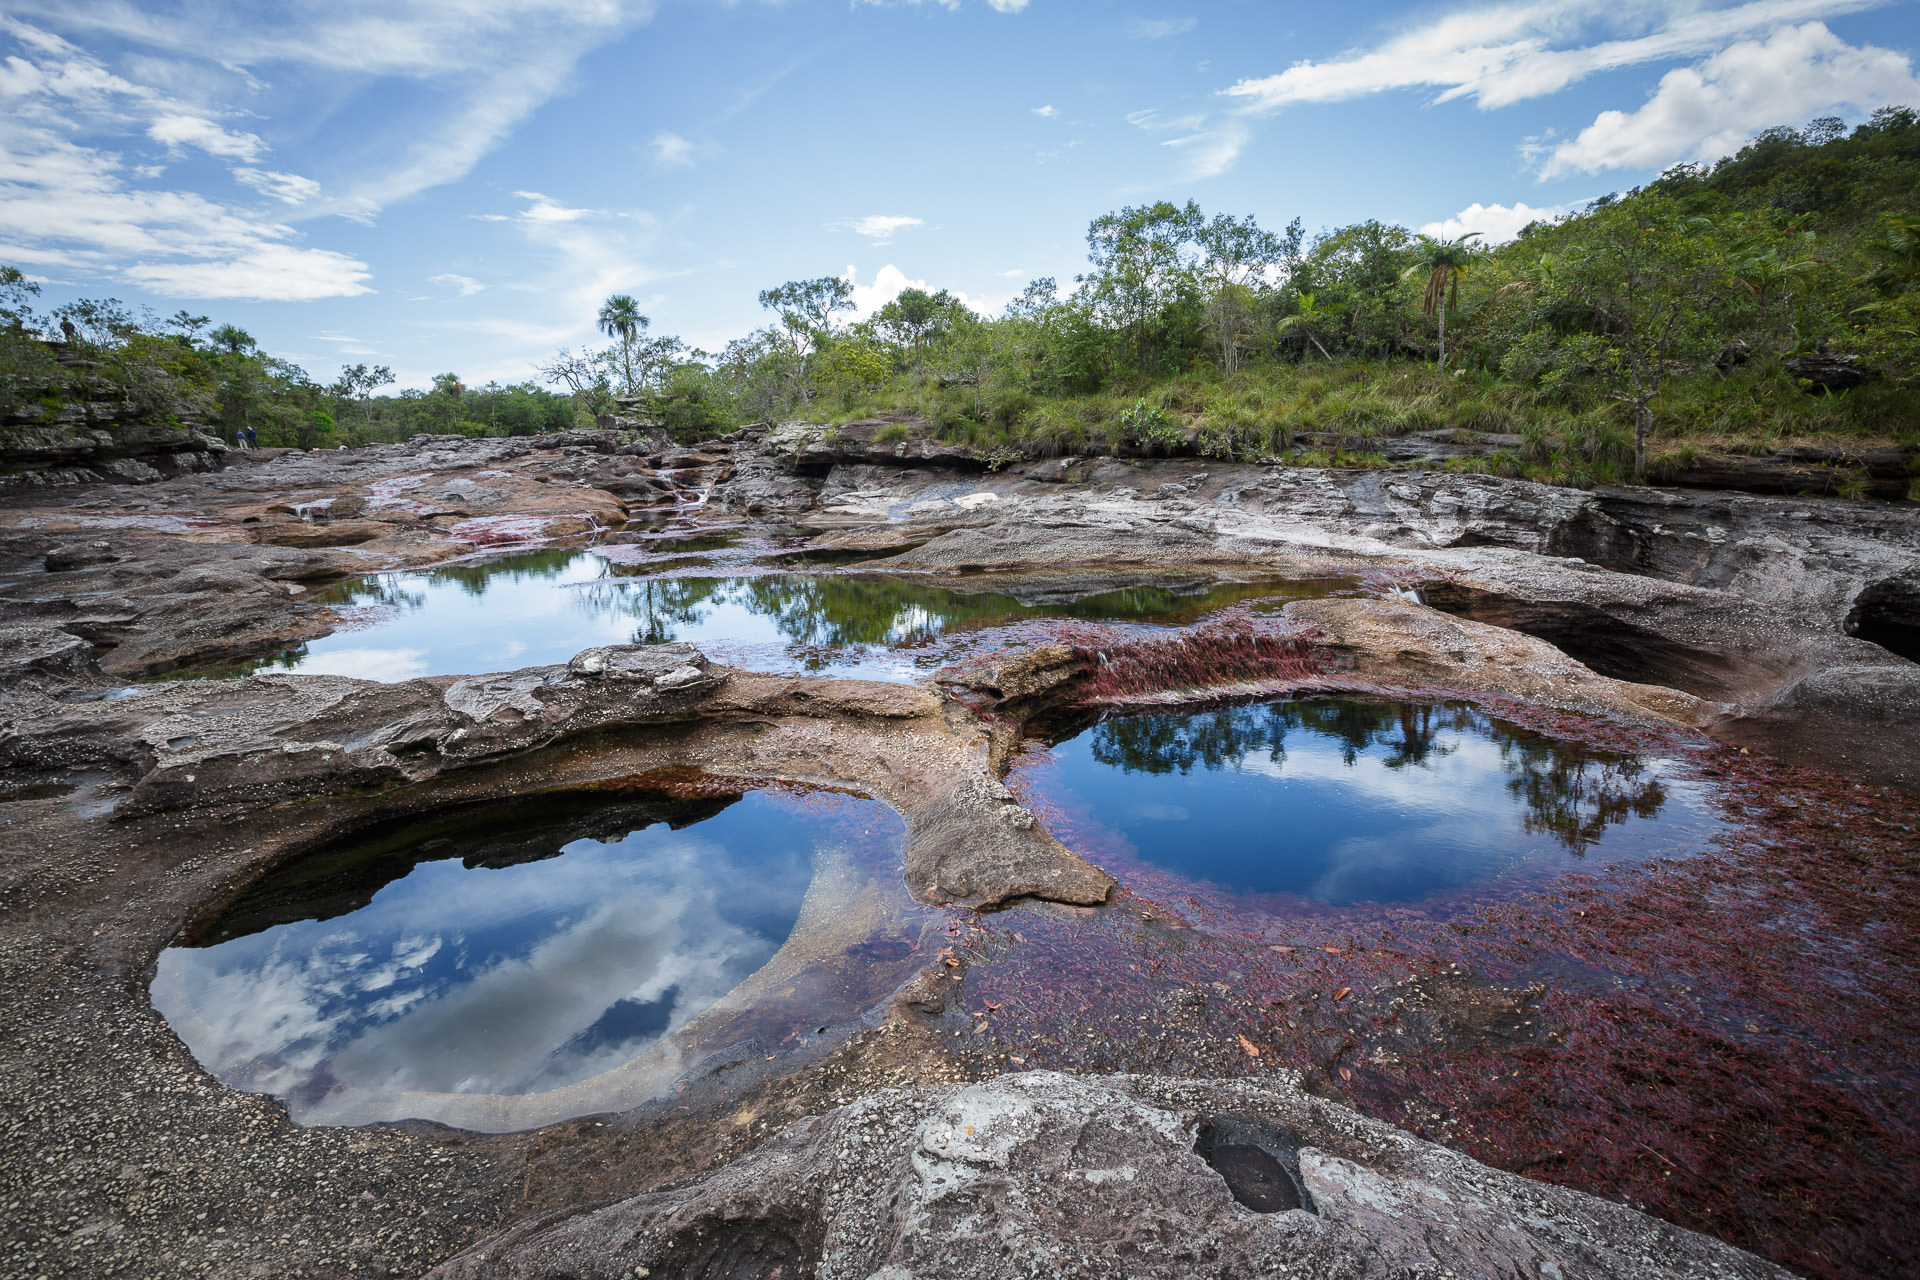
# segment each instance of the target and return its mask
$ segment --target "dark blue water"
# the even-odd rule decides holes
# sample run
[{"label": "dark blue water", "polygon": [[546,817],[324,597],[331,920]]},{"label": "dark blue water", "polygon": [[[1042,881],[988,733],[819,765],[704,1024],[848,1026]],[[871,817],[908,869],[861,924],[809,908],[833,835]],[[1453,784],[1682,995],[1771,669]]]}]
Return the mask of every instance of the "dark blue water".
[{"label": "dark blue water", "polygon": [[880,804],[843,797],[811,797],[804,803],[765,791],[743,797],[634,813],[584,838],[578,814],[512,833],[495,822],[443,835],[421,832],[313,858],[272,876],[213,927],[213,945],[171,948],[160,956],[154,1000],[203,1064],[229,1084],[286,1098],[298,1119],[340,1122],[442,1115],[430,1095],[522,1095],[575,1086],[659,1046],[762,967],[792,933],[821,850],[856,843],[894,863],[899,820]]},{"label": "dark blue water", "polygon": [[1573,869],[1697,849],[1719,822],[1674,762],[1551,739],[1463,705],[1328,698],[1108,720],[1053,746],[1046,760],[1023,772],[1024,784],[1057,809],[1084,851],[1124,879],[1129,864],[1282,906],[1291,904],[1423,903],[1465,891],[1538,881]]}]

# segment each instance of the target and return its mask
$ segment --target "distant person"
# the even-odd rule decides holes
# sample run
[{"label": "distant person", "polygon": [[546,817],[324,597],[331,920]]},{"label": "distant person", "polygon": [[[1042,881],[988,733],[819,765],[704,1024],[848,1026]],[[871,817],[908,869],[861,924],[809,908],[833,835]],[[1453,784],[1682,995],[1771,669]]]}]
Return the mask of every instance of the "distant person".
[{"label": "distant person", "polygon": [[61,318],[60,327],[66,344],[77,344],[79,337],[77,330],[69,318]]},{"label": "distant person", "polygon": [[249,450],[258,449],[256,431],[250,426],[243,428],[246,439],[247,447]]}]

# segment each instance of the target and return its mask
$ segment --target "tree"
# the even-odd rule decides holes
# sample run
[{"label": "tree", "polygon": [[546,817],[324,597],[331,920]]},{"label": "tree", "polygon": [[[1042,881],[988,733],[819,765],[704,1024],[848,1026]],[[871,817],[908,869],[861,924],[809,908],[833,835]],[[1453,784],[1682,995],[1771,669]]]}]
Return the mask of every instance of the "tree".
[{"label": "tree", "polygon": [[1202,225],[1201,209],[1191,200],[1183,207],[1163,200],[1152,205],[1130,207],[1097,218],[1088,226],[1087,241],[1091,271],[1076,278],[1088,303],[1122,334],[1136,368],[1144,371],[1158,363],[1178,325],[1174,314],[1197,300],[1195,233]]},{"label": "tree", "polygon": [[434,377],[432,390],[427,399],[432,403],[437,416],[441,416],[449,433],[457,432],[461,404],[466,389],[456,373],[443,373]]},{"label": "tree", "polygon": [[244,330],[230,323],[219,326],[209,334],[209,340],[231,357],[237,357],[246,351],[257,347],[256,340]]},{"label": "tree", "polygon": [[184,309],[178,311],[166,321],[168,327],[176,331],[183,345],[191,348],[197,345],[200,331],[211,323],[210,317],[202,315],[197,316]]},{"label": "tree", "polygon": [[18,336],[37,326],[38,321],[32,308],[32,302],[41,292],[40,285],[30,280],[16,268],[8,265],[0,265],[0,322],[4,322],[6,329]]},{"label": "tree", "polygon": [[592,412],[602,407],[610,393],[605,362],[595,353],[583,349],[577,354],[568,348],[563,348],[547,363],[536,367],[538,371],[548,383],[565,387],[580,407]]},{"label": "tree", "polygon": [[361,408],[366,426],[369,430],[373,427],[372,395],[380,387],[392,384],[396,379],[388,366],[369,367],[363,363],[343,367],[340,377],[333,387],[335,394],[343,400],[349,399],[357,401]]},{"label": "tree", "polygon": [[1330,308],[1321,306],[1312,291],[1302,291],[1298,296],[1297,310],[1279,321],[1275,331],[1281,335],[1298,331],[1330,364],[1333,359],[1317,335],[1330,327],[1333,319]]},{"label": "tree", "polygon": [[874,327],[892,341],[906,347],[916,360],[923,355],[925,349],[965,314],[965,304],[945,289],[932,294],[917,288],[907,288],[880,309],[873,318]]},{"label": "tree", "polygon": [[1220,345],[1222,370],[1230,376],[1238,367],[1241,342],[1248,327],[1254,293],[1266,283],[1268,275],[1298,253],[1301,232],[1298,218],[1289,228],[1290,240],[1260,229],[1251,214],[1237,221],[1223,213],[1206,222],[1193,221],[1193,236],[1203,255],[1202,270],[1209,282],[1207,317]]},{"label": "tree", "polygon": [[650,324],[649,318],[640,313],[637,303],[630,295],[617,294],[609,297],[598,312],[597,323],[600,330],[618,341],[617,355],[623,395],[634,395],[639,384],[636,379],[634,351],[640,335]]},{"label": "tree", "polygon": [[1472,243],[1481,233],[1470,232],[1453,239],[1421,237],[1418,260],[1403,273],[1408,278],[1426,276],[1423,304],[1424,315],[1432,317],[1438,314],[1439,336],[1439,370],[1444,374],[1446,361],[1446,312],[1449,306],[1457,306],[1460,282],[1484,252]]},{"label": "tree", "polygon": [[1724,339],[1713,312],[1732,284],[1727,261],[1703,219],[1684,217],[1672,200],[1651,191],[1590,213],[1579,228],[1580,238],[1560,259],[1558,290],[1585,316],[1588,330],[1562,342],[1562,360],[1593,370],[1609,388],[1611,397],[1630,408],[1634,419],[1634,476],[1645,479],[1646,445],[1653,423],[1653,405],[1673,375],[1716,355]]},{"label": "tree", "polygon": [[835,314],[853,309],[851,286],[846,280],[834,276],[788,282],[758,295],[761,306],[775,312],[779,319],[779,335],[791,357],[791,386],[797,401],[804,402],[810,394],[808,381],[813,358],[822,343],[833,335]]}]

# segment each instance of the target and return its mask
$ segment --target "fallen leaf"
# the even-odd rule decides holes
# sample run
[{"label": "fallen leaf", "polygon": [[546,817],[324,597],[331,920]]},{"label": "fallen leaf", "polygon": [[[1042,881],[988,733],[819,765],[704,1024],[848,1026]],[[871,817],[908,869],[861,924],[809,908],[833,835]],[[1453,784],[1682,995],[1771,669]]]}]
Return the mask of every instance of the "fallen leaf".
[{"label": "fallen leaf", "polygon": [[1278,953],[1292,953],[1295,949],[1294,947],[1285,945],[1271,945],[1269,949]]},{"label": "fallen leaf", "polygon": [[960,962],[957,959],[947,958],[944,963],[949,966],[958,967]]},{"label": "fallen leaf", "polygon": [[983,1003],[988,1009],[997,1011],[1004,1007],[1002,1004],[983,999]]},{"label": "fallen leaf", "polygon": [[1339,1069],[1340,1074],[1343,1080],[1350,1081],[1352,1078],[1352,1073],[1350,1069],[1342,1065]]},{"label": "fallen leaf", "polygon": [[1343,987],[1335,993],[1334,999],[1337,1001],[1345,999],[1351,992],[1351,987]]},{"label": "fallen leaf", "polygon": [[1323,946],[1322,949],[1325,953],[1337,955],[1343,953],[1343,949],[1338,947],[1328,946]]},{"label": "fallen leaf", "polygon": [[1022,933],[1016,932],[1012,935],[1014,941],[1022,943],[1026,942],[1026,939]]},{"label": "fallen leaf", "polygon": [[982,1034],[988,1030],[988,1023],[983,1020],[976,1025],[973,1030],[973,1035],[978,1035]]},{"label": "fallen leaf", "polygon": [[1239,1043],[1250,1056],[1256,1058],[1260,1057],[1260,1050],[1246,1037],[1243,1034],[1238,1036]]}]

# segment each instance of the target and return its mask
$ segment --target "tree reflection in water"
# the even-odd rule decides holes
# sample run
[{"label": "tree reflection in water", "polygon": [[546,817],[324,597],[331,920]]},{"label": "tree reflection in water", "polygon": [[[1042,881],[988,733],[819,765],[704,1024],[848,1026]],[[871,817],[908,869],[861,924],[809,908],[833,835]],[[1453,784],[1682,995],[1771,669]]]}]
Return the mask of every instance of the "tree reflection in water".
[{"label": "tree reflection in water", "polygon": [[1498,747],[1508,792],[1525,805],[1524,823],[1527,833],[1549,837],[1577,856],[1599,841],[1607,827],[1624,823],[1630,817],[1653,818],[1665,804],[1668,793],[1639,756],[1550,738],[1497,719],[1467,704],[1328,698],[1215,709],[1184,714],[1138,715],[1105,721],[1095,728],[1088,749],[1098,763],[1131,772],[1188,774],[1196,766],[1215,771],[1261,757],[1276,767],[1285,763],[1287,734],[1302,731],[1335,741],[1349,769],[1371,750],[1387,769],[1420,768],[1459,749],[1446,737],[1471,736],[1490,740]]},{"label": "tree reflection in water", "polygon": [[953,630],[1036,616],[1094,619],[1171,620],[1208,613],[1242,601],[1324,590],[1318,583],[1273,582],[1210,584],[1184,591],[1164,586],[1135,586],[1095,593],[1076,599],[1029,604],[1003,593],[955,591],[913,578],[817,574],[770,574],[721,578],[612,578],[581,587],[581,600],[591,610],[626,614],[636,620],[635,642],[662,643],[703,622],[702,606],[726,604],[768,619],[788,644],[825,649],[864,646],[904,647],[926,642]]}]

